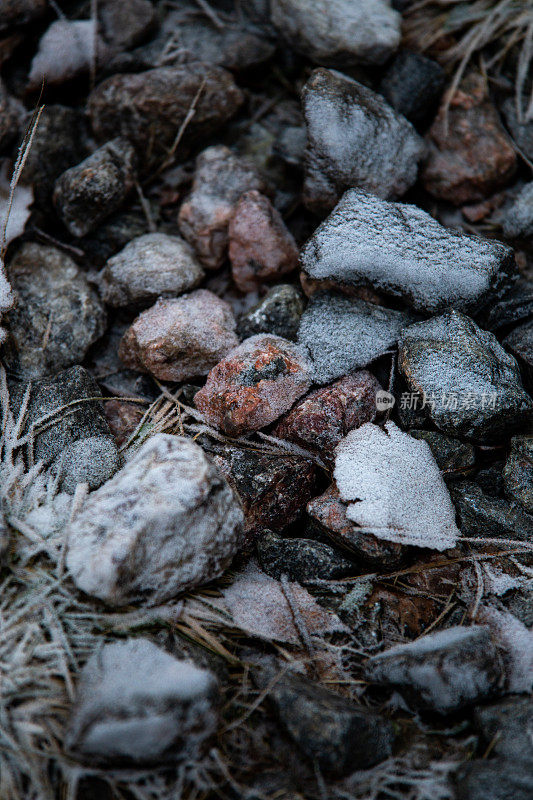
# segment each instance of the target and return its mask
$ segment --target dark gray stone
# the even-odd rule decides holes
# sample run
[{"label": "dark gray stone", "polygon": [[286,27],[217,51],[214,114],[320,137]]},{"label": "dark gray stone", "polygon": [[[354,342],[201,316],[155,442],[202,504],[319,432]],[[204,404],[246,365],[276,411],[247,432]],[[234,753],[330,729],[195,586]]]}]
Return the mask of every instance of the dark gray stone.
[{"label": "dark gray stone", "polygon": [[0,0],[0,33],[18,25],[23,25],[33,21],[43,16],[48,11],[48,4],[47,0]]},{"label": "dark gray stone", "polygon": [[503,462],[499,461],[492,464],[478,471],[475,477],[475,482],[480,486],[484,493],[494,497],[504,498],[504,487],[502,471],[503,467]]},{"label": "dark gray stone", "polygon": [[457,800],[530,800],[533,796],[533,775],[529,767],[517,764],[511,761],[500,759],[487,760],[483,759],[473,761],[463,765],[459,769],[456,776],[456,784]]},{"label": "dark gray stone", "polygon": [[529,589],[522,590],[506,594],[503,601],[508,610],[521,622],[528,628],[533,628],[533,592]]},{"label": "dark gray stone", "polygon": [[435,115],[443,92],[446,80],[446,74],[442,67],[435,61],[420,54],[403,50],[398,53],[387,70],[380,84],[380,91],[395,110],[402,114],[417,127],[421,127],[429,123]]},{"label": "dark gray stone", "polygon": [[257,553],[261,566],[266,573],[272,577],[278,579],[284,574],[292,581],[305,582],[317,580],[329,580],[353,574],[355,569],[354,564],[333,548],[326,544],[309,539],[295,538],[286,538],[269,531],[259,534],[256,544]]},{"label": "dark gray stone", "polygon": [[533,159],[533,121],[524,122],[519,120],[516,108],[516,101],[514,95],[505,100],[502,107],[506,123],[512,137],[520,149],[528,159]]},{"label": "dark gray stone", "polygon": [[516,328],[507,335],[503,341],[505,348],[511,352],[522,366],[525,380],[528,386],[533,386],[533,321],[530,321]]},{"label": "dark gray stone", "polygon": [[495,296],[493,301],[480,309],[474,309],[476,320],[482,328],[493,331],[499,331],[531,320],[533,313],[533,282],[514,274],[509,285],[503,286],[499,296]]},{"label": "dark gray stone", "polygon": [[0,505],[0,568],[2,568],[7,558],[10,542],[10,531],[6,523],[4,512],[3,501]]},{"label": "dark gray stone", "polygon": [[511,439],[511,448],[503,470],[503,477],[506,494],[510,500],[516,500],[529,514],[533,514],[533,436],[519,436]]},{"label": "dark gray stone", "polygon": [[86,255],[87,265],[94,269],[102,267],[108,259],[117,253],[133,239],[150,232],[146,216],[142,211],[129,210],[119,212],[106,219],[93,231],[76,242],[76,246],[82,249]]},{"label": "dark gray stone", "polygon": [[517,539],[529,542],[533,534],[533,516],[526,513],[520,505],[513,503],[509,503],[503,499],[485,494],[477,484],[471,481],[460,481],[450,487],[452,496],[458,515],[458,524],[464,536],[474,536]]},{"label": "dark gray stone", "polygon": [[475,463],[475,451],[472,445],[434,431],[416,430],[409,430],[409,434],[416,439],[421,439],[427,442],[431,449],[439,468],[445,473],[463,472],[473,467]]},{"label": "dark gray stone", "polygon": [[97,7],[98,21],[98,33],[112,50],[129,49],[139,44],[148,35],[155,25],[156,13],[154,6],[150,0],[100,0]]},{"label": "dark gray stone", "polygon": [[526,184],[506,209],[503,216],[502,223],[503,233],[506,238],[511,239],[529,237],[533,232],[533,182]]},{"label": "dark gray stone", "polygon": [[512,760],[533,763],[533,698],[521,696],[517,697],[507,698],[497,703],[475,709],[474,718],[476,726],[482,735],[486,746],[491,745],[491,753],[496,756]]},{"label": "dark gray stone", "polygon": [[22,126],[23,117],[25,116],[25,109],[21,102],[9,94],[5,85],[0,78],[0,153],[9,147],[18,136]]},{"label": "dark gray stone", "polygon": [[261,301],[240,318],[238,325],[238,334],[242,340],[258,333],[271,333],[285,338],[292,341],[296,340],[301,317],[305,306],[302,292],[295,286],[288,284],[281,284],[271,288]]}]

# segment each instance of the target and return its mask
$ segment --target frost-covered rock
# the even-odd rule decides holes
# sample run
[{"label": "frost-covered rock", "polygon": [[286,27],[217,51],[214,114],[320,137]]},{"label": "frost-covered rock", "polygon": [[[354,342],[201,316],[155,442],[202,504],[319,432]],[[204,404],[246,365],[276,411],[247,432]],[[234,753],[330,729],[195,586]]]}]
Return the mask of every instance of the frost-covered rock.
[{"label": "frost-covered rock", "polygon": [[435,312],[451,305],[460,310],[479,307],[496,292],[513,263],[512,249],[499,242],[473,237],[442,226],[423,210],[412,205],[387,202],[358,188],[346,192],[332,213],[318,228],[303,249],[302,261],[305,272],[309,278],[328,280],[350,286],[371,286],[388,294],[402,298],[416,309]]},{"label": "frost-covered rock", "polygon": [[347,517],[366,531],[379,538],[395,542],[429,548],[441,551],[454,546],[459,532],[455,523],[455,510],[447,489],[430,448],[426,442],[415,439],[403,432],[392,422],[387,422],[384,430],[371,423],[366,423],[346,436],[337,447],[334,475],[342,499],[348,502]]},{"label": "frost-covered rock", "polygon": [[366,665],[366,676],[371,682],[398,689],[411,706],[436,711],[444,714],[452,712],[466,705],[485,699],[495,693],[501,681],[501,668],[497,652],[488,629],[481,626],[462,627],[459,626],[427,635],[413,642],[393,647],[369,659]]},{"label": "frost-covered rock", "polygon": [[271,18],[280,35],[296,50],[317,63],[337,66],[359,64],[383,64],[399,47],[401,15],[392,9],[389,0],[315,0],[311,3],[306,0],[271,0]]},{"label": "frost-covered rock", "polygon": [[529,765],[515,762],[517,761],[498,758],[490,759],[483,759],[468,761],[460,766],[455,776],[457,800],[529,800],[533,795],[533,776]]},{"label": "frost-covered rock", "polygon": [[211,672],[185,660],[178,660],[144,637],[106,644],[89,659],[82,671],[65,738],[65,749],[75,758],[104,765],[172,763],[200,758],[217,726],[217,680]]},{"label": "frost-covered rock", "polygon": [[411,320],[410,316],[404,312],[388,309],[363,300],[330,293],[318,293],[312,297],[300,320],[297,343],[308,351],[314,366],[314,382],[325,384],[365,366],[395,346],[400,332]]},{"label": "frost-covered rock", "polygon": [[180,592],[212,580],[222,574],[241,545],[243,514],[230,487],[198,446],[186,438],[158,433],[146,442],[129,462],[110,480],[90,496],[66,532],[68,544],[66,564],[78,588],[114,606],[146,598],[156,603],[173,597]]},{"label": "frost-covered rock", "polygon": [[510,759],[533,763],[533,698],[525,696],[507,698],[491,705],[481,707],[475,710],[474,718],[476,726],[480,731],[487,746],[492,745],[492,753],[497,756]]},{"label": "frost-covered rock", "polygon": [[120,462],[116,444],[113,438],[107,435],[99,435],[82,438],[66,446],[52,466],[52,471],[60,475],[60,488],[73,495],[78,484],[86,484],[90,490],[96,489],[108,480],[118,470]]},{"label": "frost-covered rock", "polygon": [[512,437],[510,445],[510,450],[503,471],[504,486],[507,497],[520,503],[529,514],[533,514],[533,435]]},{"label": "frost-covered rock", "polygon": [[346,189],[357,186],[385,198],[400,197],[416,182],[418,163],[424,153],[424,143],[410,123],[390,107],[382,96],[354,80],[337,72],[321,68],[314,71],[304,87],[302,95],[303,108],[307,129],[307,145],[305,161],[304,202],[316,213],[331,211]]},{"label": "frost-covered rock", "polygon": [[530,237],[533,233],[533,182],[526,184],[520,191],[509,206],[505,211],[503,216],[502,223],[503,232],[505,237],[510,239],[522,237]]},{"label": "frost-covered rock", "polygon": [[481,607],[478,616],[478,620],[489,628],[499,651],[503,667],[505,689],[512,693],[526,693],[530,694],[533,690],[533,630],[528,628],[513,614],[506,610],[501,610],[493,606],[486,605]]}]

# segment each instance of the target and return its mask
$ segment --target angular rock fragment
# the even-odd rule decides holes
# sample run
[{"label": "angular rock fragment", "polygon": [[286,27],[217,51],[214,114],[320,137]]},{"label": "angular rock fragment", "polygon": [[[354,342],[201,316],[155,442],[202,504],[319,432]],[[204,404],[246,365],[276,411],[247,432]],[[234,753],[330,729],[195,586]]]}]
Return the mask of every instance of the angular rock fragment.
[{"label": "angular rock fragment", "polygon": [[511,239],[523,237],[530,237],[533,233],[533,182],[526,184],[520,191],[506,210],[503,215],[502,223],[503,233],[506,238]]},{"label": "angular rock fragment", "polygon": [[519,326],[509,333],[503,341],[503,345],[514,355],[517,360],[523,367],[524,380],[526,381],[529,389],[533,384],[533,321],[531,321]]},{"label": "angular rock fragment", "polygon": [[512,249],[496,241],[477,238],[443,227],[424,211],[415,206],[384,201],[366,192],[354,189],[346,192],[332,213],[317,229],[302,251],[302,263],[307,277],[317,280],[331,280],[346,286],[367,286],[403,299],[414,308],[429,312],[437,312],[452,304],[457,310],[477,309],[497,292],[513,265]]},{"label": "angular rock fragment", "polygon": [[97,7],[99,34],[112,51],[118,51],[136,46],[142,41],[154,26],[156,14],[153,4],[150,0],[100,0]]},{"label": "angular rock fragment", "polygon": [[480,329],[473,320],[458,311],[451,309],[440,316],[411,326],[404,330],[399,342],[399,367],[405,376],[411,390],[420,393],[425,399],[425,409],[432,420],[443,432],[483,443],[497,440],[510,431],[524,425],[533,414],[533,401],[521,386],[519,369],[515,359],[505,351],[492,333]]},{"label": "angular rock fragment", "polygon": [[503,470],[503,477],[506,495],[512,500],[516,500],[529,514],[533,514],[533,436],[518,436],[512,438],[510,451]]},{"label": "angular rock fragment", "polygon": [[393,647],[369,659],[365,670],[367,679],[378,684],[398,689],[411,706],[446,714],[470,704],[488,698],[497,691],[501,678],[501,667],[494,643],[487,628],[480,626],[462,627],[458,626],[427,635],[413,642]]},{"label": "angular rock fragment", "polygon": [[125,333],[120,344],[119,357],[127,367],[151,374],[162,380],[179,381],[205,374],[239,343],[235,332],[236,324],[230,305],[209,291],[199,289],[178,298],[158,300],[155,305],[140,314]]},{"label": "angular rock fragment", "polygon": [[124,249],[108,260],[100,275],[100,287],[103,299],[109,305],[116,307],[149,303],[160,297],[173,297],[194,288],[202,280],[204,273],[195,256],[190,245],[178,236],[172,236],[162,233],[148,233],[131,240]]},{"label": "angular rock fragment", "polygon": [[337,66],[360,64],[383,64],[396,50],[400,42],[400,29],[401,17],[386,0],[364,0],[354,3],[349,0],[316,0],[310,4],[305,0],[272,0],[270,7],[271,19],[279,34],[293,48],[316,63]]},{"label": "angular rock fragment", "polygon": [[60,85],[89,73],[92,64],[103,65],[111,55],[111,51],[100,36],[95,20],[91,19],[71,20],[64,18],[53,21],[40,39],[38,50],[32,61],[28,81],[28,90],[35,91],[44,83],[48,85]]},{"label": "angular rock fragment", "polygon": [[533,739],[531,733],[533,729],[533,699],[521,696],[508,698],[493,704],[475,709],[474,718],[476,726],[481,733],[487,746],[492,743],[491,753],[496,756],[509,759],[515,762],[520,761],[533,763]]},{"label": "angular rock fragment", "polygon": [[312,211],[320,214],[331,211],[346,189],[357,186],[384,198],[394,198],[402,195],[416,182],[418,163],[424,152],[424,143],[410,123],[391,108],[381,96],[359,83],[337,72],[321,68],[314,71],[303,89],[302,99],[308,137],[305,162],[304,201]]},{"label": "angular rock fragment", "polygon": [[522,765],[510,760],[497,758],[488,760],[484,759],[474,760],[461,765],[455,777],[457,795],[458,800],[490,800],[529,800],[533,795],[533,778],[529,765]]},{"label": "angular rock fragment", "polygon": [[460,481],[455,484],[451,490],[453,499],[457,510],[459,527],[464,536],[519,539],[528,542],[533,535],[533,516],[525,512],[520,505],[484,493],[478,484],[472,481]]},{"label": "angular rock fragment", "polygon": [[295,286],[288,284],[281,284],[271,288],[260,302],[243,315],[238,321],[238,333],[242,339],[261,333],[268,333],[283,337],[290,340],[296,339],[301,317],[305,307],[301,291]]},{"label": "angular rock fragment", "polygon": [[0,152],[7,148],[18,137],[23,117],[25,116],[25,109],[22,103],[8,93],[7,89],[3,81],[0,78]]},{"label": "angular rock fragment", "polygon": [[454,545],[459,534],[455,521],[455,510],[447,489],[427,442],[416,440],[400,430],[393,422],[387,422],[383,430],[370,422],[349,433],[337,447],[334,476],[342,499],[348,502],[347,517],[365,531],[385,540],[442,551]]},{"label": "angular rock fragment", "polygon": [[299,255],[295,240],[286,227],[281,216],[266,197],[255,189],[242,195],[236,207],[228,227],[229,249],[229,257],[231,262],[233,279],[238,289],[244,292],[252,291],[265,282],[276,280],[298,268]]},{"label": "angular rock fragment", "polygon": [[437,464],[445,476],[456,472],[460,473],[465,471],[474,467],[475,463],[475,448],[470,444],[462,442],[452,437],[446,436],[435,431],[417,430],[410,430],[408,434],[414,438],[426,441],[430,447]]},{"label": "angular rock fragment", "polygon": [[406,313],[385,308],[359,299],[323,292],[313,295],[301,319],[298,334],[298,344],[307,350],[314,365],[314,382],[325,384],[365,366],[395,346],[401,330],[410,323],[411,317]]},{"label": "angular rock fragment", "polygon": [[170,599],[181,592],[220,577],[241,545],[243,514],[230,487],[196,444],[182,437],[157,434],[146,441],[129,462],[107,483],[91,495],[66,531],[68,546],[66,565],[77,587],[115,607],[144,598],[154,603]]},{"label": "angular rock fragment", "polygon": [[256,547],[260,564],[266,574],[279,580],[285,574],[289,580],[301,582],[320,580],[331,580],[353,574],[355,569],[354,564],[333,548],[326,544],[309,539],[293,538],[287,538],[266,530],[257,538]]},{"label": "angular rock fragment", "polygon": [[195,396],[195,404],[209,422],[229,435],[238,435],[245,432],[262,428],[274,421],[290,408],[311,386],[312,367],[305,353],[296,345],[280,337],[268,335],[259,335],[248,338],[210,371],[206,384]]},{"label": "angular rock fragment", "polygon": [[102,765],[133,765],[167,763],[198,760],[205,752],[208,742],[216,730],[218,719],[217,707],[218,687],[216,678],[210,671],[197,667],[191,662],[177,659],[144,637],[106,644],[89,659],[82,671],[73,708],[68,722],[65,743],[66,751],[77,759]]},{"label": "angular rock fragment", "polygon": [[195,175],[191,193],[180,208],[178,223],[181,234],[194,248],[202,264],[209,269],[215,269],[221,266],[227,255],[228,237],[228,227],[241,195],[251,190],[263,191],[266,186],[253,163],[239,157],[226,147],[221,145],[216,145],[205,150],[197,158]]},{"label": "angular rock fragment", "polygon": [[446,76],[444,70],[437,62],[418,53],[402,50],[393,60],[380,84],[380,91],[395,110],[404,116],[417,127],[421,127],[432,119],[436,112],[446,81]]}]

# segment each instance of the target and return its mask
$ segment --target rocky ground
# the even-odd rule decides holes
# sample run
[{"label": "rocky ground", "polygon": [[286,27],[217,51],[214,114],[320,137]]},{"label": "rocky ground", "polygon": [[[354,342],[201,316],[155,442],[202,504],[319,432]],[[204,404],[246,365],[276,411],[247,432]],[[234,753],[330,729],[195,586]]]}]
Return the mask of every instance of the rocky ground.
[{"label": "rocky ground", "polygon": [[533,796],[533,117],[528,114],[533,7],[523,0],[509,18],[506,0],[456,5],[380,0],[153,0],[0,0],[0,305],[2,426],[0,480],[0,800],[298,800],[531,800]]}]

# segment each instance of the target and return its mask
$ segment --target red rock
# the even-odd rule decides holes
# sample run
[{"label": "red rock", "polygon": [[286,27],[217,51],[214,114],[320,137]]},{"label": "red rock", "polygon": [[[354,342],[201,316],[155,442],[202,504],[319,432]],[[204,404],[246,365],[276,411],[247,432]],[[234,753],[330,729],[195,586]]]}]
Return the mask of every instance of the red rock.
[{"label": "red rock", "polygon": [[206,384],[195,396],[195,404],[209,423],[215,425],[229,435],[239,435],[245,432],[260,429],[273,422],[289,409],[311,386],[312,366],[303,351],[296,345],[281,337],[270,335],[257,335],[249,338],[212,369],[208,376]]},{"label": "red rock", "polygon": [[314,390],[297,404],[278,424],[273,432],[274,436],[288,440],[319,454],[329,464],[333,464],[335,447],[349,431],[375,419],[376,413],[376,392],[382,388],[376,378],[366,370],[361,370],[353,375],[344,377],[327,386]]},{"label": "red rock", "polygon": [[234,282],[242,292],[251,292],[264,282],[278,279],[297,268],[299,259],[298,249],[295,240],[286,227],[281,216],[266,197],[254,189],[241,196],[229,225],[229,254]]},{"label": "red rock", "polygon": [[124,364],[133,369],[151,374],[162,380],[179,381],[205,374],[239,343],[235,332],[236,322],[230,305],[208,290],[200,289],[186,295],[170,299],[160,299],[149,309],[140,314],[123,336],[119,349],[119,355]]},{"label": "red rock", "polygon": [[126,442],[133,433],[142,419],[145,407],[115,399],[103,402],[104,413],[112,433],[115,438],[116,444],[120,447]]},{"label": "red rock", "polygon": [[446,96],[428,135],[429,154],[422,176],[425,189],[436,197],[458,205],[478,202],[507,183],[516,170],[516,154],[501,124],[498,113],[488,98],[484,79],[479,74],[472,74],[465,78],[453,97],[446,116]]}]

